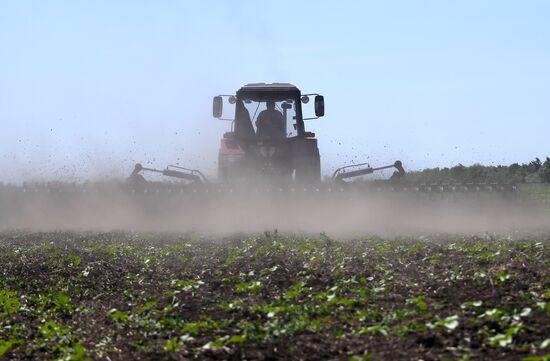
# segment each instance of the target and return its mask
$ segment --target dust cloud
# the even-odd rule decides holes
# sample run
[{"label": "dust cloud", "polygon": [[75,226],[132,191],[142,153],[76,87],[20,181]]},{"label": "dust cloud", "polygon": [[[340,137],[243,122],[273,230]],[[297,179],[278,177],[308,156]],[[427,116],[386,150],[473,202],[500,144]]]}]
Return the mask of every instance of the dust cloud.
[{"label": "dust cloud", "polygon": [[547,232],[550,227],[550,211],[516,197],[506,197],[494,194],[483,195],[437,196],[386,192],[380,193],[361,190],[347,190],[343,192],[335,189],[308,190],[246,189],[237,190],[219,189],[191,189],[163,187],[137,192],[119,183],[106,183],[100,185],[86,186],[65,185],[47,188],[0,187],[0,229],[12,229],[43,231],[60,230],[89,230],[100,231],[123,230],[154,232],[190,232],[216,237],[229,236],[238,233],[252,233],[276,230],[283,233],[316,234],[323,232],[330,236],[346,239],[371,235],[387,237],[428,235],[438,233],[462,233],[473,234],[488,233]]}]

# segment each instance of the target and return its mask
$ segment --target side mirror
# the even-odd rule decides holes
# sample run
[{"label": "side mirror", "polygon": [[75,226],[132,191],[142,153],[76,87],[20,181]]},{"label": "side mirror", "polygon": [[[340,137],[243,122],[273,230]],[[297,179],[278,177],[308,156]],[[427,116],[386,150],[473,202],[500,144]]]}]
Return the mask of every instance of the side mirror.
[{"label": "side mirror", "polygon": [[314,100],[315,114],[317,117],[321,117],[324,116],[325,111],[324,106],[324,97],[320,95],[316,95]]},{"label": "side mirror", "polygon": [[221,118],[223,114],[223,98],[220,96],[215,96],[213,99],[213,117],[217,118]]}]

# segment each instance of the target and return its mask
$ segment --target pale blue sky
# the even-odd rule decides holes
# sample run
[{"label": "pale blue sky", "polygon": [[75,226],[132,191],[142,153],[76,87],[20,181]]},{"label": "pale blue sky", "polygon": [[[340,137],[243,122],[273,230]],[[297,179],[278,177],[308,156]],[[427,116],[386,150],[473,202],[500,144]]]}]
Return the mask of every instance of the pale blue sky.
[{"label": "pale blue sky", "polygon": [[161,166],[177,162],[215,174],[218,142],[230,124],[211,118],[211,96],[233,92],[246,82],[292,82],[304,91],[325,94],[326,116],[306,124],[320,139],[323,173],[327,174],[340,164],[366,160],[377,166],[400,158],[408,169],[474,163],[507,164],[550,155],[550,1],[272,1],[48,1],[0,0],[0,164],[2,181],[16,181],[30,177],[82,179],[107,174],[126,175],[136,161]]}]

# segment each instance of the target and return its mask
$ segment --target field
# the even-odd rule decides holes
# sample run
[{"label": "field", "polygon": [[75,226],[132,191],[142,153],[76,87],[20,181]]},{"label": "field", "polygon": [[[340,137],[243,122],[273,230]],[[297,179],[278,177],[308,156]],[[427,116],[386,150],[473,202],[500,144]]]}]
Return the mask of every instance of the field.
[{"label": "field", "polygon": [[164,234],[56,232],[46,233],[5,232],[0,234],[0,353],[5,359],[120,360],[250,359],[427,360],[479,360],[484,359],[540,361],[550,359],[550,236],[546,234],[531,236],[436,236],[428,238],[403,238],[390,241],[372,237],[347,241],[334,240],[323,234],[313,237],[282,235],[275,232],[213,240],[195,236]]}]

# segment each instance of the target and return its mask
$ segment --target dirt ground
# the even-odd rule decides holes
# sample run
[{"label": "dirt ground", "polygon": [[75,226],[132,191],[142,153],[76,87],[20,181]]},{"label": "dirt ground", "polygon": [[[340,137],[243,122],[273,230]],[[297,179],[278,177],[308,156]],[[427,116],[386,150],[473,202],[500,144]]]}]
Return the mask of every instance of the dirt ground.
[{"label": "dirt ground", "polygon": [[4,231],[0,236],[0,353],[5,359],[124,360],[248,359],[423,360],[548,360],[550,351],[550,233],[469,236],[440,234],[428,237],[404,237],[388,240],[372,236],[340,241],[323,234],[308,237],[272,232],[212,239],[190,234],[67,232],[39,232]]}]

